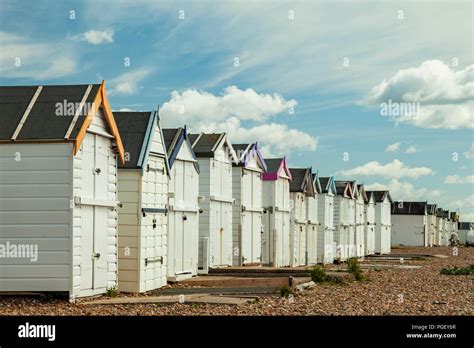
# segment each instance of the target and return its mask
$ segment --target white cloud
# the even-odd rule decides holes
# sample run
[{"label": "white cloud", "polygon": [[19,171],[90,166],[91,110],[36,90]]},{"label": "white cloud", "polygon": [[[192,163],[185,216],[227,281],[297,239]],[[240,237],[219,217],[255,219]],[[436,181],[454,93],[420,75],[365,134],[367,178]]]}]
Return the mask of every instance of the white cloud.
[{"label": "white cloud", "polygon": [[474,128],[474,65],[470,65],[459,71],[451,70],[449,66],[438,60],[424,61],[419,67],[403,69],[388,79],[385,79],[373,88],[363,103],[370,105],[377,105],[383,103],[419,103],[418,113],[414,114],[393,114],[389,116],[397,123],[406,123],[425,128],[445,128],[449,129]]},{"label": "white cloud", "polygon": [[416,189],[411,183],[405,182],[400,181],[396,179],[392,179],[387,185],[377,183],[365,185],[366,190],[386,190],[388,189],[393,200],[397,201],[402,200],[406,201],[411,200],[422,201],[431,200],[435,200],[441,196],[441,190],[429,190],[425,188]]},{"label": "white cloud", "polygon": [[297,102],[293,99],[287,101],[281,95],[275,94],[260,94],[250,88],[245,90],[242,90],[235,86],[227,86],[220,97],[204,91],[188,90],[181,93],[177,91],[173,91],[171,95],[171,100],[163,104],[161,111],[164,116],[184,123],[196,118],[202,121],[213,121],[224,120],[230,117],[236,117],[241,120],[263,121],[274,115],[287,111],[291,108],[296,106]]},{"label": "white cloud", "polygon": [[192,132],[200,131],[209,132],[227,132],[231,140],[236,143],[241,142],[259,142],[265,155],[282,155],[294,150],[315,151],[319,139],[296,129],[290,129],[287,125],[268,121],[273,117],[289,111],[298,104],[294,99],[287,100],[278,94],[272,94],[258,93],[252,89],[242,90],[235,86],[227,86],[219,96],[207,92],[190,89],[182,92],[172,91],[171,99],[160,108],[160,114],[163,124],[175,126],[186,124]]},{"label": "white cloud", "polygon": [[458,175],[449,175],[445,178],[444,183],[449,184],[466,184],[464,183],[470,184],[474,184],[474,175],[473,175],[462,177]]},{"label": "white cloud", "polygon": [[48,80],[62,77],[70,75],[76,72],[76,56],[70,51],[68,47],[56,42],[42,42],[31,40],[28,38],[6,32],[0,32],[0,43],[2,51],[0,55],[0,77],[7,78],[28,78],[36,80]]},{"label": "white cloud", "polygon": [[410,167],[406,165],[397,159],[394,159],[393,161],[384,165],[376,161],[369,162],[361,166],[351,169],[347,170],[343,170],[337,173],[348,177],[361,176],[378,176],[388,178],[399,179],[397,178],[407,177],[416,179],[423,176],[434,174],[430,168],[424,167]]},{"label": "white cloud", "polygon": [[412,145],[410,146],[406,149],[406,153],[413,154],[411,153],[416,153],[417,151],[416,146]]},{"label": "white cloud", "polygon": [[472,142],[471,147],[467,152],[464,152],[464,156],[469,159],[473,159],[474,157],[474,142],[473,144]]},{"label": "white cloud", "polygon": [[139,89],[139,83],[145,78],[152,73],[152,69],[148,68],[140,68],[123,74],[117,77],[110,80],[111,89],[109,91],[109,95],[132,95],[137,93]]},{"label": "white cloud", "polygon": [[453,201],[449,204],[451,207],[455,207],[455,209],[460,209],[474,207],[474,194],[472,194],[467,197],[463,199],[458,199],[460,200]]},{"label": "white cloud", "polygon": [[114,32],[111,30],[102,31],[94,30],[90,30],[86,32],[78,35],[73,36],[69,39],[76,41],[86,41],[91,44],[93,45],[97,45],[110,43],[114,42],[113,38]]},{"label": "white cloud", "polygon": [[396,142],[396,143],[388,145],[386,149],[384,150],[387,152],[395,152],[399,150],[401,144],[400,142]]}]

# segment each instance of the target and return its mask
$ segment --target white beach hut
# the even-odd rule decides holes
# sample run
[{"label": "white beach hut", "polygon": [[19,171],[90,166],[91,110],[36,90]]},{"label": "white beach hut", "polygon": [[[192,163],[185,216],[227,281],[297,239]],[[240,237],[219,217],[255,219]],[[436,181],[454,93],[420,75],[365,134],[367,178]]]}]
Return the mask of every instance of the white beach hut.
[{"label": "white beach hut", "polygon": [[157,112],[114,112],[119,131],[121,135],[125,153],[125,163],[118,166],[118,195],[120,203],[118,214],[119,261],[118,265],[119,275],[119,290],[125,292],[145,292],[167,285],[167,233],[168,219],[167,215],[169,167],[163,138]]},{"label": "white beach hut", "polygon": [[333,263],[335,255],[334,230],[334,198],[337,192],[333,177],[319,177],[319,181],[321,186],[321,193],[318,198],[318,219],[319,223],[318,228],[318,238],[317,245],[318,251],[317,253],[318,263],[322,263],[326,264]]},{"label": "white beach hut", "polygon": [[[389,193],[389,191],[370,191],[373,195],[376,203],[375,210],[375,254],[386,254],[390,253],[391,249],[391,203],[393,202]],[[366,193],[369,194],[369,191]]]},{"label": "white beach hut", "polygon": [[365,206],[365,213],[364,211],[365,219],[365,230],[364,239],[365,251],[365,255],[371,255],[375,254],[375,205],[376,205],[374,196],[372,192],[366,191],[367,200]]},{"label": "white beach hut", "polygon": [[345,261],[349,257],[350,241],[350,235],[349,222],[355,219],[355,212],[350,213],[350,206],[353,201],[353,194],[352,194],[350,182],[346,181],[335,181],[335,183],[337,194],[334,199],[334,222],[335,230],[334,234],[335,252],[335,260],[340,261]]},{"label": "white beach hut", "polygon": [[367,196],[364,187],[365,186],[361,184],[356,186],[357,192],[357,197],[355,203],[355,235],[356,257],[363,257],[365,253],[365,237],[366,227],[365,206],[367,202]]},{"label": "white beach hut", "polygon": [[201,133],[189,135],[195,155],[198,161],[200,170],[199,179],[199,194],[202,198],[200,205],[203,211],[199,219],[199,267],[205,274],[209,268],[232,266],[232,206],[233,202],[232,191],[232,163],[236,161],[234,150],[228,139],[226,133],[217,133],[209,134]]},{"label": "white beach hut", "polygon": [[314,265],[318,263],[318,228],[320,224],[318,214],[318,201],[322,192],[322,190],[318,175],[314,173],[312,175],[313,186],[314,192],[314,196],[310,196],[306,197],[306,211],[307,215],[306,238],[306,265]]},{"label": "white beach hut", "polygon": [[436,233],[436,217],[437,205],[435,204],[428,204],[427,209],[427,229],[428,245],[429,247],[433,247],[435,243]]},{"label": "white beach hut", "polygon": [[264,213],[262,216],[263,233],[262,242],[262,260],[263,264],[275,267],[284,267],[290,265],[290,192],[289,187],[292,179],[291,174],[287,166],[285,158],[273,158],[269,159],[265,159],[267,169],[263,176],[263,201]]},{"label": "white beach hut", "polygon": [[106,96],[105,83],[100,84],[47,86],[0,87],[0,240],[4,254],[0,259],[0,291],[17,292],[67,292],[70,298],[100,294],[117,285],[117,178],[116,173],[117,157],[124,162],[124,152],[120,136]]},{"label": "white beach hut", "polygon": [[198,265],[199,233],[199,214],[200,210],[198,202],[199,194],[199,167],[185,128],[163,129],[163,133],[170,170],[170,175],[168,197],[168,236],[167,241],[168,253],[167,272],[168,281],[177,281],[197,275]]},{"label": "white beach hut", "polygon": [[420,246],[425,247],[429,245],[428,228],[427,202],[419,202],[401,201],[392,203],[391,213],[392,229],[391,245],[396,246],[400,245],[407,246]]},{"label": "white beach hut", "polygon": [[262,239],[262,216],[263,212],[262,201],[262,175],[266,170],[266,165],[257,143],[252,144],[234,144],[233,146],[237,156],[237,163],[233,163],[232,174],[232,185],[233,197],[235,201],[233,208],[233,233],[232,237],[233,253],[233,266],[244,266],[261,265],[262,259],[261,243]]},{"label": "white beach hut", "polygon": [[307,264],[307,244],[306,238],[308,221],[307,206],[307,199],[314,196],[315,192],[311,170],[311,168],[290,168],[292,179],[290,186],[290,195],[292,208],[290,221],[291,227],[290,249],[291,253],[290,266],[295,267],[302,266]]}]

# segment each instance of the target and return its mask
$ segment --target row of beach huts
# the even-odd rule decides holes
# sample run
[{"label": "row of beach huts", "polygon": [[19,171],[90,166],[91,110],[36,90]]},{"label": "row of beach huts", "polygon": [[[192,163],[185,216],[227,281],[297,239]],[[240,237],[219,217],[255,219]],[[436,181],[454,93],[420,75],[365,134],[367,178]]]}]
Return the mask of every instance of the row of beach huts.
[{"label": "row of beach huts", "polygon": [[[263,158],[258,143],[233,144],[225,133],[188,133],[186,127],[169,129],[161,127],[158,112],[112,112],[103,84],[83,85],[0,87],[0,292],[34,291],[45,292],[68,292],[70,298],[99,294],[116,285],[123,292],[143,292],[159,288],[171,282],[206,273],[212,268],[237,266],[299,267],[345,260],[351,257],[390,253],[392,245],[447,246],[452,234],[456,233],[458,216],[426,202],[393,202],[388,191],[369,191],[355,181],[337,181],[331,176],[321,176],[313,168],[288,168],[285,158]],[[36,246],[38,257],[30,257]]]}]

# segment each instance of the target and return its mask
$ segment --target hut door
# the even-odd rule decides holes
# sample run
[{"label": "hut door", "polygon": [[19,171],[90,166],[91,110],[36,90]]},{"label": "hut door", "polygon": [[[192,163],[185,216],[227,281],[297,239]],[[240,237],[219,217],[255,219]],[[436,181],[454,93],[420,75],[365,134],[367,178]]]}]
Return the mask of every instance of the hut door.
[{"label": "hut door", "polygon": [[94,202],[101,201],[107,201],[108,158],[109,144],[107,139],[97,135],[86,133],[83,145],[82,181],[83,181],[81,197],[89,201],[88,205],[81,205],[82,219],[83,227],[81,233],[81,290],[106,288],[107,283],[107,237],[108,207],[98,205]]}]

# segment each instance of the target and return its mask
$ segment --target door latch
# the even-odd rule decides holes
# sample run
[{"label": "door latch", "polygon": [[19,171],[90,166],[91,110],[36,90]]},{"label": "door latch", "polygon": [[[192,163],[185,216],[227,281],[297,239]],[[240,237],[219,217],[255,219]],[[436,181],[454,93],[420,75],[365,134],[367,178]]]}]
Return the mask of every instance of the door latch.
[{"label": "door latch", "polygon": [[101,253],[93,253],[92,256],[93,258],[98,259],[99,259],[101,255],[99,254]]}]

